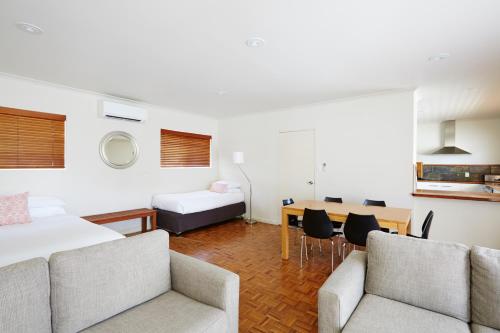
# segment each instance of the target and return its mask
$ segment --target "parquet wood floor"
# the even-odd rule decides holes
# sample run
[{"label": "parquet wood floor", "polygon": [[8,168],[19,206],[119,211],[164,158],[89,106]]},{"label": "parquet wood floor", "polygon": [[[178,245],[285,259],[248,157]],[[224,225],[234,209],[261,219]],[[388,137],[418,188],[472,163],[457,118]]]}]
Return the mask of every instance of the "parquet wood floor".
[{"label": "parquet wood floor", "polygon": [[[304,269],[300,269],[300,231],[290,228],[290,260],[281,261],[280,250],[280,226],[258,223],[250,226],[239,219],[229,222],[186,233],[180,237],[170,236],[170,248],[174,250],[214,264],[239,274],[240,278],[240,312],[239,327],[241,332],[317,332],[317,291],[331,273],[330,256],[330,245],[323,241],[323,255],[319,255],[318,241],[314,241],[314,253],[304,265]],[[335,253],[335,268],[342,261]]]}]

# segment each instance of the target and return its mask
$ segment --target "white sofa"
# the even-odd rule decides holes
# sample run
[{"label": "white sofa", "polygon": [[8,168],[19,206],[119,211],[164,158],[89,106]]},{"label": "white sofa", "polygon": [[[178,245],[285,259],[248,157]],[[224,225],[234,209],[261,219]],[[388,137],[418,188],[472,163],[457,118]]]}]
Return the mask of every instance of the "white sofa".
[{"label": "white sofa", "polygon": [[319,291],[318,303],[319,313],[319,333],[342,333],[365,332],[375,333],[408,332],[447,332],[500,333],[500,251],[475,246],[470,249],[464,245],[458,244],[417,239],[374,231],[368,235],[367,252],[354,251],[348,257],[330,276]]}]

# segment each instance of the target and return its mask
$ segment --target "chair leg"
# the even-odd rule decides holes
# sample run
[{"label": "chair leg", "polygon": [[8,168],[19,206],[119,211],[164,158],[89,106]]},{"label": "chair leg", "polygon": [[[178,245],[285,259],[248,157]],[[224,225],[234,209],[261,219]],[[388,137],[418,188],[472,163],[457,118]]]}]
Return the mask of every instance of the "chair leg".
[{"label": "chair leg", "polygon": [[339,258],[341,254],[341,239],[340,235],[337,235],[337,242],[338,240],[337,244],[338,252]]},{"label": "chair leg", "polygon": [[356,250],[356,245],[354,243],[353,247],[353,250]]},{"label": "chair leg", "polygon": [[307,241],[307,237],[308,236],[304,235],[304,243],[305,251],[306,259],[308,262],[308,256]]},{"label": "chair leg", "polygon": [[321,256],[322,254],[322,252],[321,239],[318,239],[319,248],[320,254]]},{"label": "chair leg", "polygon": [[301,243],[300,258],[300,268],[304,267],[303,266],[303,247],[304,241],[304,237],[302,234],[301,239]]},{"label": "chair leg", "polygon": [[334,250],[334,243],[333,239],[329,240],[331,241],[331,269],[333,273],[333,268],[334,254],[333,256]]},{"label": "chair leg", "polygon": [[346,243],[343,243],[342,246],[342,261],[344,261],[345,257]]}]

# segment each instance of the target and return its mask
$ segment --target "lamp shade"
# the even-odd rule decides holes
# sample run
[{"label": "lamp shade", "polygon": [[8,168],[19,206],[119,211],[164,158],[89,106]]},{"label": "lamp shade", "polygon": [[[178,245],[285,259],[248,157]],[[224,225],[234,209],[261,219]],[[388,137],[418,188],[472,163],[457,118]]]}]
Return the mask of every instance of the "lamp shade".
[{"label": "lamp shade", "polygon": [[242,152],[233,152],[233,163],[236,164],[243,164],[244,162],[244,153]]}]

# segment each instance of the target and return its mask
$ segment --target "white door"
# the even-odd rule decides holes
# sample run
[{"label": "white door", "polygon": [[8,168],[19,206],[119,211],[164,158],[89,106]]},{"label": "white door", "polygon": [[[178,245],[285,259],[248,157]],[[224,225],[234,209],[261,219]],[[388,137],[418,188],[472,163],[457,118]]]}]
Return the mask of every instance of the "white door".
[{"label": "white door", "polygon": [[305,200],[313,200],[315,197],[315,142],[313,129],[300,131],[281,132],[279,135],[279,177],[280,199],[293,198],[294,201]]}]

